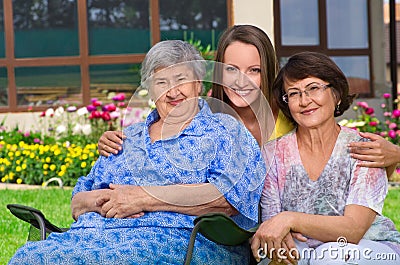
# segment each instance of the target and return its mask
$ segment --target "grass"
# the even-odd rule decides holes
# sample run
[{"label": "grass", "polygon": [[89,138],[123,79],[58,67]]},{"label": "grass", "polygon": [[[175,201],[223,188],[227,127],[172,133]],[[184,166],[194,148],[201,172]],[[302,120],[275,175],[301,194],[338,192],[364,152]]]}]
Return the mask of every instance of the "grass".
[{"label": "grass", "polygon": [[[71,189],[60,189],[51,188],[47,189],[23,190],[0,190],[0,247],[2,254],[0,257],[0,264],[6,264],[18,248],[25,243],[28,235],[29,225],[13,216],[6,207],[7,204],[24,204],[41,210],[49,221],[60,227],[69,227],[73,221],[70,210]],[[400,195],[400,188],[389,190],[385,203],[383,214],[393,220],[398,230],[400,230],[400,213],[399,209]]]},{"label": "grass", "polygon": [[63,189],[49,188],[47,189],[21,190],[0,190],[0,247],[2,255],[0,255],[0,264],[6,264],[13,255],[17,249],[25,243],[28,235],[29,228],[29,224],[23,221],[18,219],[11,214],[6,207],[7,204],[21,204],[30,206],[41,210],[49,221],[60,227],[68,227],[72,224],[73,220],[71,216],[70,205],[70,201],[72,189]]}]

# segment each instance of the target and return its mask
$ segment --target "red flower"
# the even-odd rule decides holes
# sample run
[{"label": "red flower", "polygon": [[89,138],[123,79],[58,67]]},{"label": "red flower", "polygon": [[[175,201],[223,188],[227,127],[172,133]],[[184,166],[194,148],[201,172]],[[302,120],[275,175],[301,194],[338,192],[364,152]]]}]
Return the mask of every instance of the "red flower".
[{"label": "red flower", "polygon": [[110,113],[105,111],[106,112],[102,112],[101,114],[101,118],[105,121],[107,121],[111,120],[111,118]]},{"label": "red flower", "polygon": [[368,115],[372,115],[374,113],[374,109],[372,108],[367,107],[365,111],[366,114]]},{"label": "red flower", "polygon": [[96,111],[91,112],[90,117],[89,115],[89,119],[97,118],[101,118],[102,116],[101,112],[100,112],[96,110]]},{"label": "red flower", "polygon": [[370,124],[368,125],[372,126],[376,126],[379,124],[375,121],[372,121],[368,123]]}]

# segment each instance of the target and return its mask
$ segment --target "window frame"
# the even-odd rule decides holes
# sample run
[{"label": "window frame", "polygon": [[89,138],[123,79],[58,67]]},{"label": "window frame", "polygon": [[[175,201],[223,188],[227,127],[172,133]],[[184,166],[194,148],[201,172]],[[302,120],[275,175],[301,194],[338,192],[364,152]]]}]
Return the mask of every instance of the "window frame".
[{"label": "window frame", "polygon": [[369,79],[370,93],[364,94],[359,94],[359,96],[371,98],[375,96],[373,84],[373,75],[374,71],[373,67],[372,56],[371,17],[371,13],[370,0],[367,0],[367,16],[368,38],[368,48],[358,49],[336,49],[328,48],[327,19],[327,9],[326,0],[318,0],[318,10],[319,32],[319,45],[306,46],[300,45],[282,45],[282,40],[281,33],[282,35],[281,25],[280,4],[281,0],[274,1],[274,7],[273,5],[275,19],[274,28],[275,50],[279,61],[284,57],[289,57],[296,53],[304,51],[320,52],[332,57],[339,56],[343,57],[350,56],[368,56],[369,66]]},{"label": "window frame", "polygon": [[[82,98],[82,105],[86,105],[90,104],[90,76],[89,67],[94,65],[131,64],[141,63],[145,56],[145,53],[133,54],[97,55],[89,55],[89,39],[87,11],[87,0],[77,0],[78,29],[79,51],[79,55],[75,56],[61,56],[30,58],[15,58],[15,47],[13,17],[13,7],[12,0],[3,0],[4,24],[5,46],[5,58],[0,58],[0,67],[6,68],[8,85],[7,89],[8,101],[8,106],[0,106],[0,113],[9,112],[25,112],[29,110],[27,105],[21,106],[17,106],[17,90],[15,72],[15,67],[53,66],[79,66],[80,68]],[[153,45],[160,41],[159,4],[159,0],[149,0],[150,39],[150,44]],[[226,0],[227,22],[228,26],[233,26],[233,7],[232,0]],[[47,109],[49,105],[43,105],[39,106],[33,106],[29,111],[41,111]]]}]

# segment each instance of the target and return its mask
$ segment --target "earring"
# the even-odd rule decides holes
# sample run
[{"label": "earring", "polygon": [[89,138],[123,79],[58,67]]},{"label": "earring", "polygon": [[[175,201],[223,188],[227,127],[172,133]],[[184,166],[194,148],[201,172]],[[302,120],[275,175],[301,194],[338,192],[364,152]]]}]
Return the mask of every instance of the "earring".
[{"label": "earring", "polygon": [[335,116],[339,116],[341,113],[339,105],[340,107],[340,103],[336,105],[335,112],[334,111]]}]

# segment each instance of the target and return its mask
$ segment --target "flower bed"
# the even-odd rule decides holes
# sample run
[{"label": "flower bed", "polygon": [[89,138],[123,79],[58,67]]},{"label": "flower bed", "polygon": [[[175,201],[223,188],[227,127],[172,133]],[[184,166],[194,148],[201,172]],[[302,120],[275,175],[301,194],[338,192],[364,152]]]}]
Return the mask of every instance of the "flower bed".
[{"label": "flower bed", "polygon": [[[347,120],[347,119],[339,121],[339,124],[349,127],[362,132],[368,132],[375,133],[383,137],[389,141],[397,145],[400,145],[400,109],[391,109],[391,95],[386,92],[383,96],[383,102],[380,106],[383,112],[384,120],[379,120],[375,115],[375,109],[371,107],[365,102],[357,102],[353,109],[357,115],[356,119]],[[395,172],[392,176],[388,179],[392,181],[400,182],[400,167],[398,167]],[[394,103],[399,103],[399,98],[400,94],[399,92],[398,98],[394,99]]]},{"label": "flower bed", "polygon": [[100,136],[107,130],[120,130],[125,126],[143,120],[147,112],[147,108],[137,108],[127,107],[125,101],[125,94],[109,94],[110,102],[104,103],[94,98],[88,106],[80,108],[73,106],[60,106],[56,108],[50,108],[40,114],[40,131],[30,131],[22,132],[18,128],[10,129],[4,127],[2,122],[0,129],[0,182],[7,183],[42,185],[51,178],[56,177],[61,179],[64,185],[73,187],[79,177],[87,175],[98,157],[97,142]]}]

